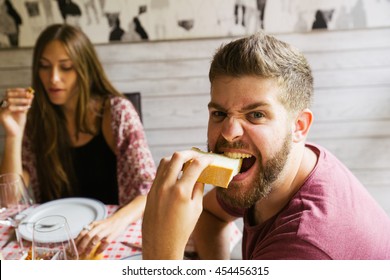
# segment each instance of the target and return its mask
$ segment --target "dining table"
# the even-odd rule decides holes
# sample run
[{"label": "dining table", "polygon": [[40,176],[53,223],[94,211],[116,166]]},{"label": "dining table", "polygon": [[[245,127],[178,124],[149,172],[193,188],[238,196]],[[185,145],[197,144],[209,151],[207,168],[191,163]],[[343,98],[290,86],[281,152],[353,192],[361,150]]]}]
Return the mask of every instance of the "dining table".
[{"label": "dining table", "polygon": [[[112,241],[102,254],[102,260],[112,260],[131,259],[131,258],[142,254],[142,234],[141,230],[142,226],[142,219],[140,219],[135,222],[131,223],[122,234]],[[13,260],[20,259],[20,247],[15,236],[15,231],[13,227],[5,224],[0,224],[0,245],[2,258],[8,260]],[[230,248],[233,249],[236,244],[239,243],[242,237],[242,233],[234,222],[229,225],[231,234],[230,241]],[[184,259],[196,259],[197,254],[196,253],[192,239],[190,238],[186,246]],[[111,215],[118,209],[119,205],[105,205],[107,212],[107,216]],[[27,248],[31,247],[31,242],[25,240],[23,245]]]}]

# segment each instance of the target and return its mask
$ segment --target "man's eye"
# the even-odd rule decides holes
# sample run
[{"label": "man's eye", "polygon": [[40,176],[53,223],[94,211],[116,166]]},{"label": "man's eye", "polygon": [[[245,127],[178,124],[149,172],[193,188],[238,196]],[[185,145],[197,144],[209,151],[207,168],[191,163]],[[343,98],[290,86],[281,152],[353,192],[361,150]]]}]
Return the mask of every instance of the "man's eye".
[{"label": "man's eye", "polygon": [[252,118],[257,119],[263,118],[264,116],[264,114],[260,112],[252,112],[251,114]]},{"label": "man's eye", "polygon": [[221,120],[225,118],[226,117],[226,113],[219,111],[214,111],[210,113],[211,117],[212,118],[216,120]]},{"label": "man's eye", "polygon": [[222,117],[226,116],[226,113],[220,111],[216,111],[212,113],[214,116],[218,117]]},{"label": "man's eye", "polygon": [[262,112],[252,112],[248,114],[247,113],[247,118],[250,122],[255,123],[260,123],[264,120],[265,116]]}]

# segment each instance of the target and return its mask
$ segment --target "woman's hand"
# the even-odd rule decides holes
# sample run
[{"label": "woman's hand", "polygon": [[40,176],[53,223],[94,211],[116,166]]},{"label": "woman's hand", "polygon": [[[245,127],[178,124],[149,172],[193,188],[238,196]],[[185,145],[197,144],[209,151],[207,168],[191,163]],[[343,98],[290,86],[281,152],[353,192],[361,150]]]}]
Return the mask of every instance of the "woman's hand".
[{"label": "woman's hand", "polygon": [[103,220],[93,222],[85,227],[85,229],[81,231],[79,235],[76,239],[76,244],[80,257],[83,258],[89,257],[90,253],[94,250],[94,256],[96,256],[103,252],[109,245],[114,240],[124,232],[128,225],[140,219],[141,218],[145,207],[146,199],[146,195],[139,195],[127,204],[120,208],[111,216]]},{"label": "woman's hand", "polygon": [[[196,182],[201,172],[212,162],[211,158],[192,151],[185,151],[183,152],[177,152],[170,158],[166,158],[162,159],[158,168],[155,180],[148,195],[142,226],[142,250],[144,259],[183,259],[184,249],[202,211],[202,204],[204,185]],[[189,160],[193,160],[191,164],[179,178],[183,164]]]},{"label": "woman's hand", "polygon": [[4,128],[6,135],[10,137],[22,137],[23,135],[28,110],[31,106],[34,95],[28,89],[22,88],[16,88],[12,89],[7,89],[4,98],[1,102],[0,113],[0,121]]},{"label": "woman's hand", "polygon": [[109,245],[112,241],[116,239],[126,228],[128,224],[114,214],[106,219],[98,221],[93,222],[87,226],[82,230],[78,236],[75,241],[79,254],[80,258],[86,258],[91,252],[97,246],[94,256],[96,256],[103,252]]}]

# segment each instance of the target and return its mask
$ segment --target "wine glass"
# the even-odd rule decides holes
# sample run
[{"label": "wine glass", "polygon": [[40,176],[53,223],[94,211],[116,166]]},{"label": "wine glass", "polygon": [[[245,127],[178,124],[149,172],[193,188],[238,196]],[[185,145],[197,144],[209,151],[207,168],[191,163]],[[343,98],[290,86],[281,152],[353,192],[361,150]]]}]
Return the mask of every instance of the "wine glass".
[{"label": "wine glass", "polygon": [[[16,173],[9,173],[5,174],[0,174],[0,220],[7,220],[11,222],[10,217],[14,218],[24,210],[29,207],[33,205],[34,201],[32,197],[28,192],[25,184],[23,180],[22,176]],[[19,217],[20,220],[25,217]]]},{"label": "wine glass", "polygon": [[75,243],[71,236],[69,226],[65,217],[58,215],[50,215],[52,216],[47,216],[35,222],[33,226],[32,255],[32,260],[78,260],[78,252]]},{"label": "wine glass", "polygon": [[27,213],[27,209],[34,204],[34,200],[27,190],[24,182],[22,176],[16,173],[9,173],[0,175],[0,224],[11,226],[15,229],[16,238],[20,248],[20,254],[24,255],[25,251],[22,240],[20,236],[18,227],[21,221],[26,217]]}]

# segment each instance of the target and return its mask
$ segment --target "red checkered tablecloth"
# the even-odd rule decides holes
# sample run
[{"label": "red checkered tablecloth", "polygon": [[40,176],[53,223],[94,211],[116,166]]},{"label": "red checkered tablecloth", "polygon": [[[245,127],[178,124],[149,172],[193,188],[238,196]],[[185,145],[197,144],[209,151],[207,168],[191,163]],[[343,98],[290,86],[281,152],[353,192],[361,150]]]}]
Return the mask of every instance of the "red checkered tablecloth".
[{"label": "red checkered tablecloth", "polygon": [[[141,253],[141,249],[136,247],[142,247],[142,236],[141,231],[142,221],[141,219],[129,225],[123,234],[119,236],[116,240],[112,241],[108,247],[103,253],[103,259],[123,259]],[[14,240],[1,249],[1,253],[4,259],[18,259],[19,246],[17,242]],[[11,235],[14,235],[13,228],[5,225],[0,225],[0,247],[7,243]],[[240,240],[242,236],[241,232],[233,222],[231,225],[231,248],[233,248]],[[115,205],[106,205],[108,216],[112,215],[119,207]],[[195,251],[191,240],[187,243],[186,252],[192,253]],[[132,244],[136,246],[127,246],[122,243]],[[31,244],[26,243],[26,246],[31,246]]]}]

